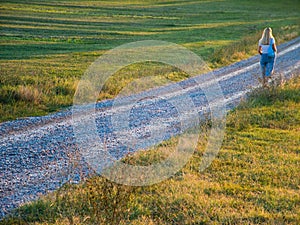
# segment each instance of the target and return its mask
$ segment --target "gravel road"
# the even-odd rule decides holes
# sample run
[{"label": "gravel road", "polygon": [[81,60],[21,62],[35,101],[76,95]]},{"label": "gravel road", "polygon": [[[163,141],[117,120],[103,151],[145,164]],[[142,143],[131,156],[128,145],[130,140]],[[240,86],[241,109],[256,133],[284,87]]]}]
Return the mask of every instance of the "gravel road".
[{"label": "gravel road", "polygon": [[[171,103],[177,98],[177,102],[184,101],[184,97],[188,94],[200,116],[208,109],[207,100],[198,83],[209,86],[214,83],[219,83],[224,95],[224,103],[228,111],[236,106],[247,93],[260,86],[258,79],[260,73],[259,66],[259,54],[248,59],[214,71],[180,82],[142,93],[136,97],[141,100],[134,105],[126,105],[126,102],[130,102],[130,96],[122,99],[122,104],[118,106],[114,105],[114,100],[109,100],[97,103],[93,115],[96,121],[97,129],[100,139],[105,145],[110,154],[118,160],[128,153],[151,146],[183,131],[178,120],[179,112]],[[66,182],[79,182],[81,178],[93,173],[93,171],[78,153],[74,132],[72,108],[43,117],[33,117],[7,122],[0,124],[0,218],[1,218],[20,205],[35,199],[40,195],[55,190]],[[300,70],[300,37],[278,47],[279,53],[276,60],[276,76],[280,76],[285,79],[290,79],[295,72]],[[112,116],[117,119],[122,109],[131,108],[128,126],[131,130],[127,130],[121,125],[111,121]],[[135,136],[137,143],[129,148],[120,138],[125,133]],[[126,134],[123,139],[127,138]]]}]

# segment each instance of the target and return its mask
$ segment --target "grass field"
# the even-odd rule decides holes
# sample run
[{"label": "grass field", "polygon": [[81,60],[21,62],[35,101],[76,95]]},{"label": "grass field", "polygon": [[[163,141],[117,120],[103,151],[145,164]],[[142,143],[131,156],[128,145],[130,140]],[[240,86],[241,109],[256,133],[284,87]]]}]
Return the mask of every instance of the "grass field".
[{"label": "grass field", "polygon": [[[0,7],[0,122],[22,117],[43,115],[71,105],[76,87],[81,76],[90,64],[107,50],[132,41],[155,39],[177,43],[186,47],[203,58],[211,68],[220,67],[256,54],[257,42],[264,26],[272,26],[278,45],[299,35],[300,16],[298,0],[248,1],[229,0],[223,1],[212,0],[200,1],[193,0],[117,1],[56,1],[52,0],[28,1],[15,0],[9,1],[2,0]],[[299,164],[300,128],[300,79],[298,78],[281,87],[258,90],[237,108],[228,114],[225,139],[219,154],[210,167],[202,173],[198,172],[201,156],[207,143],[200,141],[194,155],[187,165],[173,177],[158,184],[144,187],[133,187],[118,185],[100,177],[93,177],[78,185],[65,185],[60,189],[18,209],[13,216],[1,221],[0,224],[68,225],[79,224],[250,224],[300,224]],[[99,95],[99,99],[110,98],[118,94],[121,89],[133,80],[150,74],[173,81],[183,80],[188,76],[174,68],[155,63],[131,65],[120,71],[107,81],[103,90]],[[147,151],[143,151],[123,160],[132,164],[146,165],[159,161],[176,146],[177,138],[175,137]]]},{"label": "grass field", "polygon": [[[130,0],[122,1],[37,1],[25,2],[20,0],[8,1],[3,0],[0,7],[0,49],[0,121],[4,121],[29,116],[43,115],[71,105],[78,81],[89,65],[107,50],[129,42],[143,40],[161,40],[183,45],[203,58],[211,68],[219,67],[247,57],[256,53],[257,40],[263,28],[267,26],[272,26],[278,44],[291,39],[299,35],[299,1],[295,0],[281,1],[242,1],[234,0],[218,1],[214,0],[202,1],[189,0],[185,1],[177,0],[137,1]],[[185,73],[175,73],[177,68],[166,68],[161,71],[161,65],[153,65],[145,68],[144,65],[135,65],[126,73],[118,72],[114,78],[107,81],[99,99],[110,98],[114,96],[133,79],[151,74],[157,75],[175,81],[187,78]],[[139,72],[144,68],[148,70],[147,74]]]},{"label": "grass field", "polygon": [[[100,177],[93,177],[78,185],[65,185],[59,190],[30,204],[23,206],[17,210],[15,216],[9,218],[0,224],[27,224],[44,225],[53,224],[57,225],[82,224],[199,224],[300,224],[300,198],[300,175],[299,168],[300,138],[299,134],[300,126],[300,78],[298,77],[284,86],[268,89],[258,90],[237,108],[228,115],[226,133],[223,145],[217,157],[208,169],[203,172],[199,173],[199,165],[206,143],[199,140],[197,149],[194,155],[186,166],[171,178],[155,185],[142,187],[134,187],[118,185]],[[176,137],[148,151],[142,151],[123,160],[128,163],[136,165],[148,165],[159,161],[176,146]]]}]

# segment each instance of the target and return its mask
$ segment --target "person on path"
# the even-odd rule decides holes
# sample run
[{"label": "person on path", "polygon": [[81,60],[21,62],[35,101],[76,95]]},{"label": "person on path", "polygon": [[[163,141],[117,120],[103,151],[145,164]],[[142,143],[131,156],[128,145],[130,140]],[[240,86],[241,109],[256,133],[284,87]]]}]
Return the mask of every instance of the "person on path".
[{"label": "person on path", "polygon": [[275,42],[275,39],[272,34],[272,29],[269,27],[264,29],[261,39],[259,41],[258,47],[258,51],[261,56],[260,60],[260,64],[262,73],[263,82],[263,86],[266,86],[268,78],[272,77],[271,76],[274,72],[274,65],[277,49]]}]

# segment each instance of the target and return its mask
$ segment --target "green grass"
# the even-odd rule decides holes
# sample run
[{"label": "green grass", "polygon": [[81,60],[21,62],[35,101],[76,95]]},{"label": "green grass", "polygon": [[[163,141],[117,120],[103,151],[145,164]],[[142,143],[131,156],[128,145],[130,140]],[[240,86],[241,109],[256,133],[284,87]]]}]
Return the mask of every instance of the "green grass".
[{"label": "green grass", "polygon": [[[205,60],[211,68],[220,67],[256,54],[257,41],[263,28],[267,26],[272,26],[278,44],[291,39],[299,35],[299,1],[295,0],[266,2],[256,1],[240,1],[236,0],[218,1],[214,0],[206,1],[181,1],[177,0],[137,1],[130,0],[124,1],[54,1],[56,0],[27,2],[17,1],[2,1],[0,8],[0,109],[0,122],[28,116],[43,115],[71,105],[78,81],[90,64],[107,50],[129,42],[152,39],[173,42],[184,46],[197,54]],[[104,90],[99,94],[99,99],[111,98],[117,95],[119,91],[133,80],[151,74],[174,81],[185,79],[188,75],[178,72],[177,68],[163,67],[158,64],[147,65],[141,64],[126,68],[115,75],[113,79],[107,81]]]},{"label": "green grass", "polygon": [[[58,225],[67,224],[299,224],[300,196],[299,188],[300,138],[299,134],[300,124],[300,79],[299,76],[283,86],[257,90],[249,98],[228,114],[227,121],[226,133],[222,147],[218,155],[209,168],[200,173],[199,168],[202,155],[206,145],[205,139],[206,132],[201,133],[197,149],[188,164],[172,177],[158,184],[142,187],[133,187],[116,184],[101,177],[93,177],[78,185],[64,185],[61,189],[17,209],[14,215],[4,220],[1,224],[34,224],[39,225],[54,224]],[[176,147],[177,137],[169,140],[147,151],[141,151],[124,159],[124,162],[136,165],[147,165],[161,161]],[[209,130],[208,126],[203,127]]]},{"label": "green grass", "polygon": [[[107,50],[132,41],[153,39],[168,41],[183,45],[203,58],[211,68],[220,67],[256,54],[257,41],[264,27],[272,26],[278,45],[299,35],[299,1],[239,1],[235,0],[221,1],[181,1],[177,0],[139,1],[96,1],[92,2],[80,1],[34,1],[30,3],[17,1],[1,1],[0,12],[1,29],[0,42],[0,121],[12,120],[19,117],[43,115],[71,105],[76,86],[81,76],[90,64]],[[300,198],[299,192],[300,100],[300,78],[293,80],[284,86],[257,91],[245,102],[229,114],[224,142],[218,155],[209,168],[202,173],[198,171],[202,154],[206,145],[205,141],[198,143],[197,150],[188,164],[172,178],[155,185],[144,187],[131,187],[115,184],[101,177],[94,177],[78,185],[66,185],[54,192],[16,210],[14,216],[4,219],[0,224],[34,224],[39,225],[54,224],[58,225],[75,224],[299,224]],[[157,63],[132,64],[108,79],[98,99],[112,98],[135,79],[150,75],[155,75],[155,84],[160,85],[163,80],[179,81],[189,76],[175,68]],[[174,138],[147,151],[143,151],[125,159],[127,163],[145,165],[157,162],[165,158],[176,147],[177,137]],[[202,141],[207,134],[203,132]]]}]

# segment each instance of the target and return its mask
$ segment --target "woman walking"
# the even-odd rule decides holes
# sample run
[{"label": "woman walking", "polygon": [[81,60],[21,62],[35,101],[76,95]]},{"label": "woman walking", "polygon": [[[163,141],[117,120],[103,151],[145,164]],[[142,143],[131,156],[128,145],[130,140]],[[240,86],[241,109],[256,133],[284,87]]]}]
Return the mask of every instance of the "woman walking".
[{"label": "woman walking", "polygon": [[276,44],[275,43],[275,39],[272,34],[272,30],[270,27],[264,29],[261,39],[259,40],[259,44],[258,51],[261,56],[260,62],[263,79],[263,86],[266,86],[267,80],[273,74],[274,70],[274,63],[277,50]]}]

